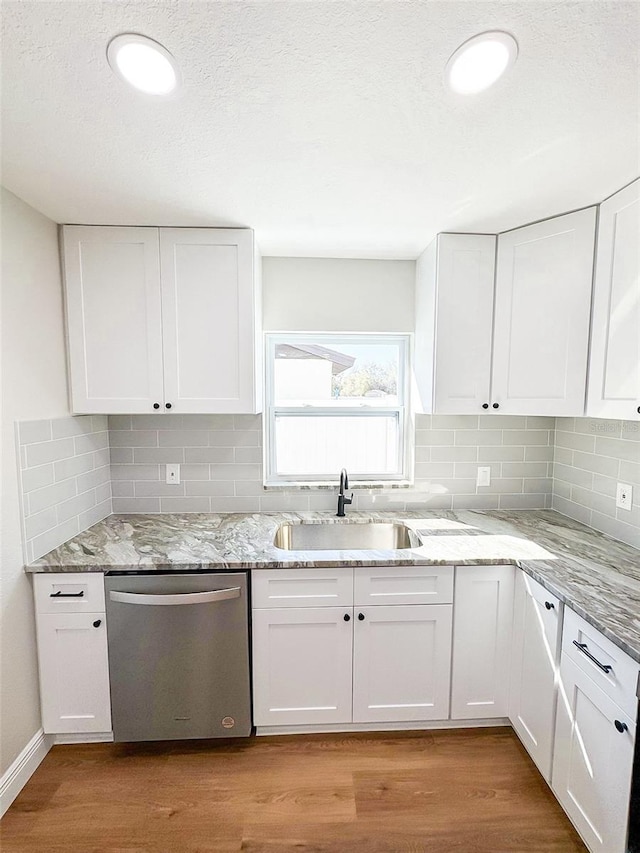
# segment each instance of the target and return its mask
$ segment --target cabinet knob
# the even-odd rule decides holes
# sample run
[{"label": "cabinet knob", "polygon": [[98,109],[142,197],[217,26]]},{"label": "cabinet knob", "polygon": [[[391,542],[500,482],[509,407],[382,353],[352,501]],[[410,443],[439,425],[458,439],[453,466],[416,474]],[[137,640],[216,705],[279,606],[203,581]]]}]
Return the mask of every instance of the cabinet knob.
[{"label": "cabinet knob", "polygon": [[615,721],[614,719],[614,724],[618,732],[623,733],[628,730],[628,728],[627,724],[616,719]]},{"label": "cabinet knob", "polygon": [[499,408],[499,404],[494,402],[492,405],[492,406],[494,409],[498,409]]},{"label": "cabinet knob", "polygon": [[350,614],[346,613],[348,614],[344,614],[343,618],[345,622],[349,622],[351,618]]},{"label": "cabinet knob", "polygon": [[489,404],[485,402],[485,403],[482,404],[482,408],[486,410],[487,409],[489,408]]},{"label": "cabinet knob", "polygon": [[637,407],[637,411],[640,415],[640,406]]},{"label": "cabinet knob", "polygon": [[555,607],[553,603],[548,601],[545,601],[545,607],[547,610],[551,610]]},{"label": "cabinet knob", "polygon": [[362,613],[359,613],[358,616],[358,620],[360,621],[364,621],[365,617],[366,616]]},{"label": "cabinet knob", "polygon": [[153,404],[153,408],[157,410],[158,409],[160,408],[160,404],[157,402]]},{"label": "cabinet knob", "polygon": [[165,407],[166,409],[170,409],[172,408],[172,404],[170,403],[165,403]]},{"label": "cabinet knob", "polygon": [[101,620],[99,619],[93,622],[93,627],[98,628],[101,624]]}]

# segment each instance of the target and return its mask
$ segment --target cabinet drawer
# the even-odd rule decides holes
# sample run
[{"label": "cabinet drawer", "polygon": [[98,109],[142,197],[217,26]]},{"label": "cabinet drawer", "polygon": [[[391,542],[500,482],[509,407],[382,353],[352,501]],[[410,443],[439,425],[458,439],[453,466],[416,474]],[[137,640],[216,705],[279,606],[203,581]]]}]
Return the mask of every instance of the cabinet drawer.
[{"label": "cabinet drawer", "polygon": [[[604,693],[635,721],[637,716],[638,704],[636,690],[640,665],[634,661],[617,646],[569,608],[565,608],[562,648],[564,654],[592,679]],[[606,673],[598,664],[610,669]],[[582,649],[574,644],[581,643]],[[596,659],[597,664],[589,655]]]},{"label": "cabinet drawer", "polygon": [[356,605],[373,605],[444,604],[453,602],[453,566],[391,566],[387,567],[378,567],[356,568],[354,574],[354,600]]},{"label": "cabinet drawer", "polygon": [[298,607],[349,606],[353,604],[353,569],[306,569],[252,570],[252,605],[253,609]]},{"label": "cabinet drawer", "polygon": [[34,576],[34,582],[36,609],[39,614],[52,613],[99,613],[105,611],[104,581],[104,573],[75,572],[71,573],[39,573]]}]

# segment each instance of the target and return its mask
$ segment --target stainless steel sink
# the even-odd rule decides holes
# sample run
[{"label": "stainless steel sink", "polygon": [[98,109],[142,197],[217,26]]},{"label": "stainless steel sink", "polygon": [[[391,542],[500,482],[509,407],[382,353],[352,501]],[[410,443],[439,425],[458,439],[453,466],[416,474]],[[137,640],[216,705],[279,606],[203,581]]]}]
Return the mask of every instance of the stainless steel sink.
[{"label": "stainless steel sink", "polygon": [[403,524],[387,522],[367,522],[365,523],[295,524],[287,523],[280,526],[274,540],[275,547],[285,550],[379,550],[417,548],[421,543],[419,537]]}]

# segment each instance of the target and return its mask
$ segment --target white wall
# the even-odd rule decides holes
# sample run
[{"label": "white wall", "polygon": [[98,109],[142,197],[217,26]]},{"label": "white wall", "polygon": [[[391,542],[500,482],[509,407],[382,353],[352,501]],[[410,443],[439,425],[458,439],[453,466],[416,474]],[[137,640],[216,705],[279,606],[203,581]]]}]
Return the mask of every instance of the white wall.
[{"label": "white wall", "polygon": [[57,417],[68,414],[63,318],[63,308],[56,224],[2,188],[1,203],[2,286],[1,295],[2,438],[1,496],[2,535],[0,581],[0,679],[0,773],[4,772],[41,726],[31,584],[23,570],[18,479],[13,422],[17,420]]},{"label": "white wall", "polygon": [[414,326],[415,261],[296,258],[265,257],[263,261],[263,318],[265,331],[276,331],[413,332]]}]

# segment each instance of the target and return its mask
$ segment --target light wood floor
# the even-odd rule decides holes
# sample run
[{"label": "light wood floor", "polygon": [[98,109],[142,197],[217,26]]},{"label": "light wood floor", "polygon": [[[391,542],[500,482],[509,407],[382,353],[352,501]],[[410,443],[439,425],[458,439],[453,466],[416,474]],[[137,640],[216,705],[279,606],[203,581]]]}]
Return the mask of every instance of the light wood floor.
[{"label": "light wood floor", "polygon": [[240,740],[131,745],[94,744],[54,747],[3,819],[0,829],[2,853],[250,853],[458,853],[584,853],[585,848],[510,728],[410,733],[351,735],[321,735]]}]

